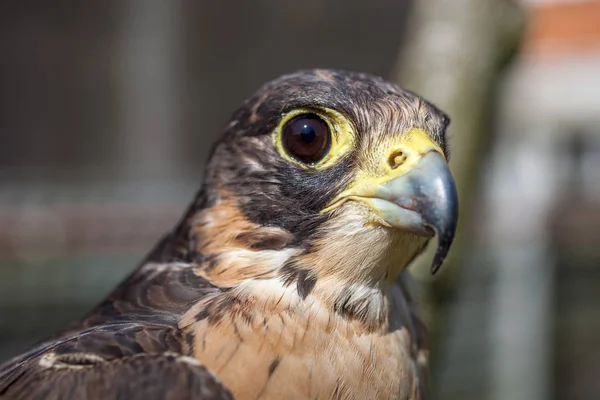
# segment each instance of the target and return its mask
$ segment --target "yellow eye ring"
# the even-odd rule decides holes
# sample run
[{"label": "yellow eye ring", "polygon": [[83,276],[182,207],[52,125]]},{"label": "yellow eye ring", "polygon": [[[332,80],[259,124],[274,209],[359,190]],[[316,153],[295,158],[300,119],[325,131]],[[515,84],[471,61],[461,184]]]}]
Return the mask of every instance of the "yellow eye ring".
[{"label": "yellow eye ring", "polygon": [[[355,134],[352,125],[345,116],[335,110],[319,107],[295,109],[283,115],[273,134],[273,143],[281,157],[290,162],[308,169],[323,169],[335,164],[340,158],[349,152],[355,141]],[[310,151],[303,149],[294,152],[290,147],[289,138],[284,139],[284,132],[289,136],[289,123],[294,124],[300,119],[302,120],[300,129],[307,128],[304,132],[312,138],[311,128],[318,130],[320,125],[307,126],[304,116],[308,119],[313,119],[325,124],[328,129],[329,141],[325,147],[319,147],[322,143],[310,144],[316,146],[324,154],[315,153],[315,157],[311,157]],[[294,129],[298,130],[297,125]]]}]

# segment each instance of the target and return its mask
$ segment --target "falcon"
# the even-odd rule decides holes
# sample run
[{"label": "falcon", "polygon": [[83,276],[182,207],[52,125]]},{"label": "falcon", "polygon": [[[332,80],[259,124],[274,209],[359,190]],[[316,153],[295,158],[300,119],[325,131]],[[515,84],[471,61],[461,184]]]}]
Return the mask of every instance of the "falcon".
[{"label": "falcon", "polygon": [[287,75],[264,85],[234,113],[207,164],[201,189],[175,228],[164,237],[126,280],[84,318],[53,338],[4,364],[0,370],[0,398],[17,399],[418,399],[427,398],[426,377],[428,352],[424,329],[417,315],[417,304],[409,291],[410,279],[406,268],[435,236],[438,246],[431,266],[434,273],[442,264],[455,234],[458,212],[456,188],[448,167],[447,116],[429,102],[383,79],[365,74],[327,70],[309,70]]}]

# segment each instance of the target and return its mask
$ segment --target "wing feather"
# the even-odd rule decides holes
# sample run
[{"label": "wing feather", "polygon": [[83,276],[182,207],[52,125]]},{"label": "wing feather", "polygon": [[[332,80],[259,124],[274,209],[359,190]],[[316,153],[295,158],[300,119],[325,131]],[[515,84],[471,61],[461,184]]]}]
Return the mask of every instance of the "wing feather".
[{"label": "wing feather", "polygon": [[76,353],[61,356],[53,352],[49,352],[34,358],[12,371],[0,381],[0,399],[28,400],[123,399],[133,400],[180,399],[233,400],[233,396],[213,374],[192,358],[171,353],[161,354],[147,354],[143,353],[107,360],[94,354]]}]

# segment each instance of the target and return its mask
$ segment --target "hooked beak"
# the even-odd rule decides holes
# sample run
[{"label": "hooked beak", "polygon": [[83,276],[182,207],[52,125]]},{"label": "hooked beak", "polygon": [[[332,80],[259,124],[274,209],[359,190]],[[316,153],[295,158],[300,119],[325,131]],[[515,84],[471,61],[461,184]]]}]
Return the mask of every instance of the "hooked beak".
[{"label": "hooked beak", "polygon": [[376,188],[374,197],[364,199],[382,219],[393,227],[405,230],[421,236],[437,236],[438,244],[431,268],[431,273],[435,274],[444,260],[453,241],[456,229],[458,216],[458,202],[455,184],[446,162],[440,154],[435,152],[429,152],[406,174],[396,178]]},{"label": "hooked beak", "polygon": [[385,225],[410,232],[417,235],[427,237],[437,236],[438,242],[437,249],[431,267],[431,273],[435,274],[443,262],[454,239],[458,217],[458,201],[455,183],[446,161],[439,148],[421,130],[416,130],[412,137],[400,146],[403,156],[401,168],[395,168],[383,177],[360,179],[354,186],[340,194],[326,210],[335,208],[348,200],[360,201],[368,205]]}]

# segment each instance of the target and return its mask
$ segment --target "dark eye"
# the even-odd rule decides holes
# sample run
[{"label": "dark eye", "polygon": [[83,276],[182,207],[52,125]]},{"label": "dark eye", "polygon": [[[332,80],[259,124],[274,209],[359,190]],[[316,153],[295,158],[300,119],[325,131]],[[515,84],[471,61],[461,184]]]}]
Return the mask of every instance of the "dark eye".
[{"label": "dark eye", "polygon": [[330,143],[330,133],[328,125],[320,118],[313,114],[305,114],[296,117],[287,122],[283,128],[282,133],[282,138],[283,146],[287,152],[300,161],[307,163],[313,163],[318,161],[323,158],[329,147]]}]

